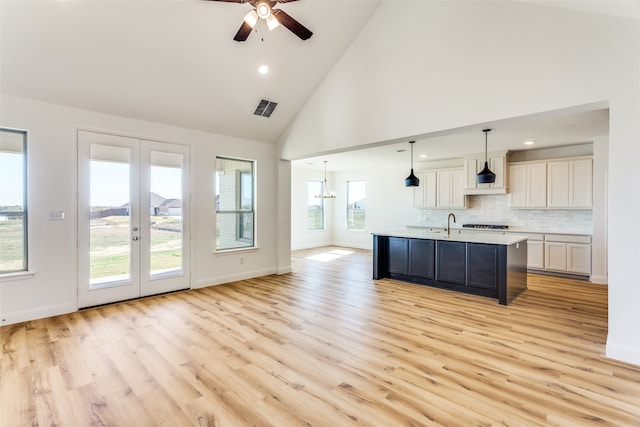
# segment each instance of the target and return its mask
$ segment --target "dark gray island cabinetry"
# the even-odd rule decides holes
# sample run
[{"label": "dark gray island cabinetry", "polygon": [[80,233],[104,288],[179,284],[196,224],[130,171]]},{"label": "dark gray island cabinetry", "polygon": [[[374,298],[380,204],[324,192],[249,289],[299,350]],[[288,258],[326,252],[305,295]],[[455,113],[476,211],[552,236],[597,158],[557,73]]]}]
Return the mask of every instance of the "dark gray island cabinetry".
[{"label": "dark gray island cabinetry", "polygon": [[443,233],[435,233],[413,230],[404,230],[397,233],[373,233],[373,279],[389,278],[483,296],[496,298],[500,304],[508,305],[527,288],[526,268],[527,258],[527,250],[526,237],[483,234],[461,235],[449,236]]}]

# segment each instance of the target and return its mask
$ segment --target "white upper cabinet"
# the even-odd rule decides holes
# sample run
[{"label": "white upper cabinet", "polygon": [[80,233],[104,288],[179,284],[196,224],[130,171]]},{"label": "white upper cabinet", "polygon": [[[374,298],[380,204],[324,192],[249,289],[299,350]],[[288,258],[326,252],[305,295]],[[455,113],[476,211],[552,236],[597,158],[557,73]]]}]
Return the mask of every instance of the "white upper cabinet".
[{"label": "white upper cabinet", "polygon": [[584,158],[586,159],[572,160],[569,164],[569,207],[576,208],[593,208],[593,162],[592,158]]},{"label": "white upper cabinet", "polygon": [[475,155],[465,159],[464,174],[465,172],[464,194],[470,195],[487,194],[498,194],[508,192],[508,180],[506,175],[507,171],[507,156],[508,152],[495,152],[493,153],[488,153],[487,161],[492,172],[496,174],[496,179],[494,183],[490,184],[478,184],[476,176],[484,167],[485,159],[485,155]]},{"label": "white upper cabinet", "polygon": [[510,200],[509,206],[513,208],[541,208],[564,209],[592,209],[593,175],[593,162],[591,157],[574,158],[534,162],[513,163],[508,166],[509,178]]},{"label": "white upper cabinet", "polygon": [[548,207],[553,208],[584,208],[588,209],[592,208],[593,171],[592,158],[578,158],[576,159],[562,160],[552,161],[548,162],[548,181],[549,185],[548,189],[547,200]]},{"label": "white upper cabinet", "polygon": [[413,191],[414,196],[413,203],[413,207],[430,208],[436,208],[436,171],[429,171],[427,172],[422,172],[416,173],[420,181],[419,186],[414,188]]},{"label": "white upper cabinet", "polygon": [[454,169],[440,169],[420,172],[416,174],[420,180],[420,185],[414,189],[414,193],[413,206],[423,208],[465,208],[466,202],[466,198],[464,194],[464,171],[459,167]]},{"label": "white upper cabinet", "polygon": [[509,206],[513,208],[542,208],[546,207],[547,199],[547,166],[546,162],[530,162],[532,163],[514,164],[509,165],[509,185],[510,191]]}]

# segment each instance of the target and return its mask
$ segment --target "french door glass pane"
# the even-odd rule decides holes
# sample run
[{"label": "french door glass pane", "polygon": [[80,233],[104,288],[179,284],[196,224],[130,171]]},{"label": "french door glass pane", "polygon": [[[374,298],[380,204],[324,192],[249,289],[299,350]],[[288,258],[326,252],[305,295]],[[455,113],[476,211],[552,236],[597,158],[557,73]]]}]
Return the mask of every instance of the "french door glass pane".
[{"label": "french door glass pane", "polygon": [[127,148],[95,144],[91,144],[90,150],[90,288],[102,287],[124,283],[129,283],[131,279],[131,236],[130,211],[131,204],[130,191],[130,169],[131,149]]},{"label": "french door glass pane", "polygon": [[151,151],[150,187],[151,191],[149,203],[150,219],[150,270],[149,274],[151,278],[182,274],[183,268],[183,224],[182,220],[183,202],[182,186],[183,166],[183,155],[179,154]]}]

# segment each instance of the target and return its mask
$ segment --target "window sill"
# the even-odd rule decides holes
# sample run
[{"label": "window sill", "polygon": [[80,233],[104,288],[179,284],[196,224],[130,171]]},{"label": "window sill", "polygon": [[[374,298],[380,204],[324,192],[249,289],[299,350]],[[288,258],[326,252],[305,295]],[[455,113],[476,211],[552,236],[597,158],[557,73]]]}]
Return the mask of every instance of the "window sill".
[{"label": "window sill", "polygon": [[6,282],[22,280],[26,280],[30,279],[35,276],[36,272],[24,271],[20,271],[22,272],[6,273],[0,274],[0,282]]},{"label": "window sill", "polygon": [[346,231],[350,232],[367,233],[367,230],[365,229],[346,229]]},{"label": "window sill", "polygon": [[214,255],[229,255],[237,253],[250,252],[254,252],[260,249],[257,245],[252,247],[242,248],[229,249],[221,250],[214,250]]}]

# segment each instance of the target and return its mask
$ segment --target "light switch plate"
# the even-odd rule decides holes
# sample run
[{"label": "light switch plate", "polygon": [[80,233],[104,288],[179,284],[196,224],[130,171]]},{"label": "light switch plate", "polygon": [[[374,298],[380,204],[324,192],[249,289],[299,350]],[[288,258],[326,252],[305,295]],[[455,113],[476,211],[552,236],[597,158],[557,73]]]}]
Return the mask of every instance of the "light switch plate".
[{"label": "light switch plate", "polygon": [[51,221],[60,221],[65,219],[65,211],[49,211],[48,214],[48,220]]}]

